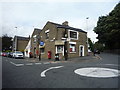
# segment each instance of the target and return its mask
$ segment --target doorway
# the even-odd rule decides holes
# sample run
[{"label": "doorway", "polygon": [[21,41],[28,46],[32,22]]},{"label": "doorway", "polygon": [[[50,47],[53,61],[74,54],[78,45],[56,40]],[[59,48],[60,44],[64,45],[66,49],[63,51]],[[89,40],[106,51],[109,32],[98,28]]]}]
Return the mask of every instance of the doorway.
[{"label": "doorway", "polygon": [[82,56],[80,57],[84,56],[84,45],[80,45],[79,48],[79,56]]}]

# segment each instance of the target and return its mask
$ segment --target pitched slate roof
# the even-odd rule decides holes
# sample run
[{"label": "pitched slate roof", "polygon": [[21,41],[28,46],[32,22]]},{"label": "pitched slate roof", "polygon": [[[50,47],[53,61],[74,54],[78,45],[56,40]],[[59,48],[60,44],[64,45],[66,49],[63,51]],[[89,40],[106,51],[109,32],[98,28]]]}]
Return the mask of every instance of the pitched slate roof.
[{"label": "pitched slate roof", "polygon": [[32,36],[35,35],[40,34],[41,30],[42,29],[34,28],[34,30],[32,34]]},{"label": "pitched slate roof", "polygon": [[63,25],[51,22],[48,22],[55,25],[56,25],[57,28],[61,28],[73,30],[81,32],[88,33],[86,32],[81,29],[76,28],[68,26],[69,25]]},{"label": "pitched slate roof", "polygon": [[29,40],[31,38],[27,37],[17,36],[14,37],[17,37],[18,40]]}]

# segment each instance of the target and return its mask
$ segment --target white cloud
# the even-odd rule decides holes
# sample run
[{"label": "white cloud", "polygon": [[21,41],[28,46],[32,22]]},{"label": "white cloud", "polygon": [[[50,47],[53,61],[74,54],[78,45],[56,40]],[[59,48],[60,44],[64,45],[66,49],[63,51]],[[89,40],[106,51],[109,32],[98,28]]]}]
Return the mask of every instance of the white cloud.
[{"label": "white cloud", "polygon": [[119,0],[1,0],[0,2],[46,2],[50,3],[59,2],[115,2]]},{"label": "white cloud", "polygon": [[[115,3],[77,3],[72,3],[73,0],[70,0],[71,3],[66,3],[68,0],[64,2],[58,3],[59,0],[49,2],[50,0],[37,3],[29,2],[23,2],[27,0],[21,1],[23,0],[19,0],[22,2],[15,3],[17,2],[11,3],[14,0],[11,1],[6,3],[0,3],[1,4],[2,4],[0,9],[1,13],[0,13],[2,20],[2,22],[0,22],[1,23],[3,32],[1,33],[5,34],[6,33],[12,35],[10,36],[18,35],[27,36],[31,34],[33,30],[33,26],[42,29],[48,20],[49,21],[50,21],[61,24],[63,23],[61,22],[68,21],[70,26],[82,29],[86,31],[86,28],[88,28],[88,37],[92,38],[93,41],[96,41],[96,35],[93,31],[93,29],[96,25],[97,20],[100,15],[103,14],[105,15],[106,14],[111,10],[111,7],[113,10],[113,5],[117,4]],[[88,22],[87,26],[86,24],[86,17],[89,17]],[[15,27],[19,27],[16,29],[18,29],[16,32]],[[73,1],[76,2],[75,0]],[[81,0],[76,0],[79,1]],[[37,0],[33,0],[35,1]]]}]

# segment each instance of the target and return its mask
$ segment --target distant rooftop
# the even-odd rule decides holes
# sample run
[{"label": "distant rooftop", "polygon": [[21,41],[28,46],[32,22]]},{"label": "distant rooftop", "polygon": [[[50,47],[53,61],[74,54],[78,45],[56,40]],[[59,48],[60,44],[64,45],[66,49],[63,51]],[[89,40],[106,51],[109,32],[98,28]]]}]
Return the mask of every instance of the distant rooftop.
[{"label": "distant rooftop", "polygon": [[16,36],[14,38],[18,37],[16,38],[19,40],[29,40],[31,38],[28,37]]}]

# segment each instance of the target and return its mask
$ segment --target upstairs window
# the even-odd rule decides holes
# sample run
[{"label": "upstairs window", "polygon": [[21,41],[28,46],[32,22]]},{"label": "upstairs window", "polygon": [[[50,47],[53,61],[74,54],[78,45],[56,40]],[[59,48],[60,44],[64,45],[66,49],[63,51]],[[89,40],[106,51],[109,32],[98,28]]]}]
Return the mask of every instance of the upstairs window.
[{"label": "upstairs window", "polygon": [[49,39],[49,32],[47,32],[46,35],[46,39]]},{"label": "upstairs window", "polygon": [[46,39],[49,39],[49,31],[51,30],[47,30],[45,31]]},{"label": "upstairs window", "polygon": [[78,39],[78,32],[76,31],[71,31],[70,29],[69,34],[71,39]]}]

